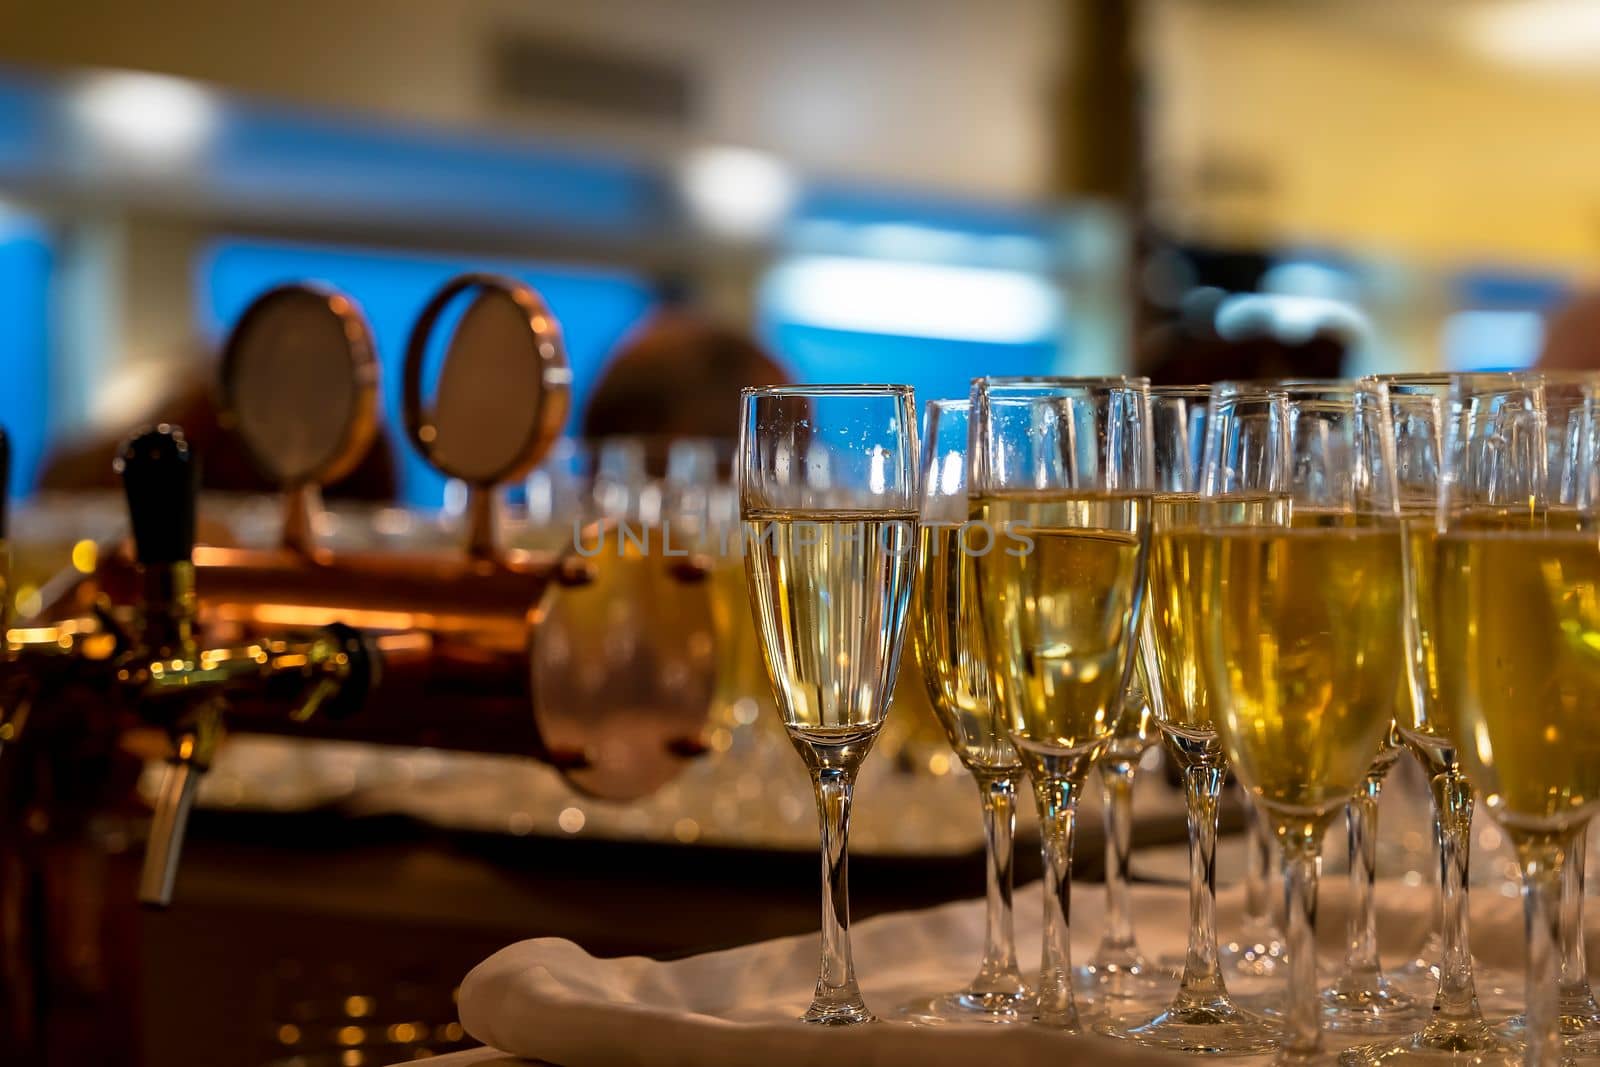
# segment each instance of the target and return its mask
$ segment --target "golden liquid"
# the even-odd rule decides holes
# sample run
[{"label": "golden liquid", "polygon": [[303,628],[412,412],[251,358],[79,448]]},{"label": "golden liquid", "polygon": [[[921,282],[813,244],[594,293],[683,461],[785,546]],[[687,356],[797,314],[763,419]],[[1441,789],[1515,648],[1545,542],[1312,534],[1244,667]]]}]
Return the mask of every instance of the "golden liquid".
[{"label": "golden liquid", "polygon": [[754,512],[745,516],[745,563],[764,659],[779,710],[792,735],[843,744],[875,735],[886,712],[895,677],[915,567],[915,514]]},{"label": "golden liquid", "polygon": [[762,721],[768,708],[775,708],[773,693],[762,656],[742,556],[730,553],[718,557],[711,573],[711,607],[717,650],[717,675],[713,707],[718,724],[730,728]]},{"label": "golden liquid", "polygon": [[[1107,756],[1125,760],[1135,760],[1159,737],[1160,729],[1149,700],[1147,689],[1141,683],[1130,687],[1125,696],[1121,713],[1114,728],[1111,740],[1106,750]],[[1138,627],[1136,623],[1132,639],[1135,643],[1133,676],[1137,681],[1139,673],[1137,649]]]},{"label": "golden liquid", "polygon": [[[1405,530],[1407,615],[1408,701],[1401,704],[1397,717],[1405,743],[1434,776],[1459,766],[1457,737],[1461,735],[1454,708],[1441,697],[1437,643],[1437,537],[1435,513],[1431,509],[1407,514],[1401,519]],[[1463,530],[1483,532],[1576,531],[1584,528],[1585,519],[1573,509],[1559,507],[1543,509],[1480,509],[1452,516],[1450,525]]]},{"label": "golden liquid", "polygon": [[1151,538],[1146,597],[1139,652],[1141,673],[1154,713],[1175,755],[1183,761],[1203,753],[1209,758],[1218,758],[1211,697],[1202,660],[1202,641],[1206,632],[1208,575],[1205,571],[1207,537],[1201,526],[1219,524],[1278,525],[1287,519],[1289,505],[1281,498],[1249,497],[1203,500],[1196,493],[1158,494],[1152,500]]},{"label": "golden liquid", "polygon": [[1297,527],[1216,529],[1207,535],[1207,632],[1203,658],[1215,725],[1229,761],[1242,783],[1282,826],[1321,826],[1345,803],[1366,774],[1391,729],[1398,681],[1404,668],[1401,536],[1397,526],[1358,527],[1341,518],[1324,522],[1316,515],[1296,516]]},{"label": "golden liquid", "polygon": [[1200,647],[1206,616],[1205,536],[1199,526],[1202,504],[1195,494],[1158,495],[1153,501],[1145,612],[1141,637],[1140,656],[1149,696],[1157,718],[1177,743],[1194,742],[1203,744],[1214,735],[1211,695],[1205,679]]},{"label": "golden liquid", "polygon": [[1433,778],[1456,767],[1458,758],[1446,707],[1440,699],[1434,616],[1434,575],[1436,551],[1435,517],[1430,513],[1405,516],[1402,521],[1405,536],[1406,626],[1408,700],[1397,709],[1397,720],[1408,748],[1422,761]]},{"label": "golden liquid", "polygon": [[1593,532],[1469,530],[1438,535],[1433,569],[1438,695],[1441,706],[1450,709],[1462,763],[1491,811],[1512,828],[1551,830],[1567,827],[1600,807],[1600,543]]},{"label": "golden liquid", "polygon": [[1013,770],[1018,764],[1017,754],[995,716],[975,587],[977,559],[968,552],[982,547],[982,539],[969,539],[967,552],[963,550],[961,524],[927,525],[920,530],[919,572],[912,628],[913,647],[932,704],[950,744],[964,764],[975,771]]},{"label": "golden liquid", "polygon": [[1142,595],[1148,534],[1149,496],[1069,496],[1061,494],[1021,493],[986,496],[973,501],[973,516],[997,532],[994,547],[977,558],[977,590],[981,602],[989,675],[1001,716],[1016,746],[1046,756],[1092,752],[1112,738],[1117,730],[1133,659],[1132,633]]}]

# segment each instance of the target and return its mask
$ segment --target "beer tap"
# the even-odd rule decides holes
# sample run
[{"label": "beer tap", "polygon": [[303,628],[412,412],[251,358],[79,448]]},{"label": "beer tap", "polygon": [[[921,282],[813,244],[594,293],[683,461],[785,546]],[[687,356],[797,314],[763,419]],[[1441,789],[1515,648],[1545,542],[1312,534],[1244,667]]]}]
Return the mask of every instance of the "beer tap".
[{"label": "beer tap", "polygon": [[[288,628],[354,626],[382,656],[383,688],[372,697],[382,712],[339,723],[322,714],[306,725],[290,721],[260,687],[229,693],[227,719],[231,730],[525,755],[548,763],[586,794],[613,801],[636,800],[658,789],[703,751],[709,698],[687,693],[670,708],[566,700],[539,637],[558,590],[594,584],[608,566],[575,552],[509,548],[500,538],[496,496],[534,467],[559,434],[569,407],[571,379],[558,322],[537,292],[515,279],[473,272],[450,280],[426,303],[406,342],[401,389],[403,435],[431,468],[467,487],[465,543],[458,547],[318,545],[320,489],[353,468],[378,435],[378,367],[372,335],[355,301],[323,286],[296,283],[265,292],[241,317],[224,346],[220,370],[224,416],[266,478],[284,493],[283,531],[277,546],[200,545],[191,556],[203,643],[259,642]],[[105,555],[76,597],[100,593],[122,610],[140,599],[143,580],[123,555]],[[709,667],[697,660],[688,670],[708,687]]]},{"label": "beer tap", "polygon": [[193,552],[197,465],[180,429],[164,425],[136,436],[125,444],[116,463],[125,485],[141,592],[132,629],[131,649],[117,659],[114,679],[140,720],[166,729],[173,745],[155,808],[139,889],[140,901],[160,907],[170,903],[184,832],[200,778],[211,764],[221,740],[230,695],[237,692],[267,697],[300,722],[316,713],[338,718],[360,708],[378,665],[359,632],[337,623],[306,637],[262,639],[230,646],[206,648],[197,640]]}]

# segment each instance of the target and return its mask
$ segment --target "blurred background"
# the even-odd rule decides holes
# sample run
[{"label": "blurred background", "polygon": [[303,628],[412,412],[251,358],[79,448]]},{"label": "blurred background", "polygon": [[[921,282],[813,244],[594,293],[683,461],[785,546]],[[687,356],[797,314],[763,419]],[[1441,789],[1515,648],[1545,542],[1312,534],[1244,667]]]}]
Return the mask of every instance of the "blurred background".
[{"label": "blurred background", "polygon": [[[0,16],[0,330],[6,338],[0,412],[18,447],[10,491],[26,497],[51,446],[126,421],[205,359],[245,302],[276,280],[319,277],[350,292],[368,313],[390,369],[420,295],[462,265],[492,265],[538,283],[566,325],[580,410],[618,339],[663,302],[687,303],[751,331],[798,380],[910,380],[923,398],[962,392],[973,373],[1139,370],[1188,380],[1237,371],[1209,342],[1218,336],[1272,339],[1306,371],[1515,366],[1536,358],[1543,313],[1580,285],[1599,244],[1600,150],[1580,135],[1600,93],[1600,14],[1581,0],[1474,0],[1398,5],[1377,0],[874,1],[870,4],[504,0],[227,4],[166,0],[155,11],[93,0],[66,7],[12,2]],[[403,500],[437,507],[443,482],[399,448]]]},{"label": "blurred background", "polygon": [[[723,439],[734,431],[732,400],[676,425],[649,391],[598,388],[620,358],[639,362],[685,389],[771,380],[912,382],[920,399],[963,394],[975,374],[1139,372],[1174,384],[1235,376],[1520,367],[1539,360],[1551,312],[1580,293],[1600,259],[1600,145],[1586,136],[1600,102],[1600,7],[1585,0],[854,0],[588,0],[323,0],[0,3],[0,419],[14,442],[9,494],[20,501],[13,608],[28,617],[57,569],[86,571],[123,526],[118,504],[76,492],[111,485],[105,443],[154,416],[205,420],[220,342],[247,304],[274,284],[317,279],[353,296],[372,324],[382,376],[387,457],[344,488],[369,510],[322,518],[318,533],[341,543],[445,544],[466,496],[414,453],[397,428],[404,338],[427,295],[460,270],[491,268],[535,284],[563,324],[575,379],[569,439],[513,498],[532,544],[574,513],[660,517],[662,466],[635,433]],[[281,739],[238,741],[208,780],[176,910],[155,917],[112,906],[138,963],[116,1025],[150,1064],[378,1064],[459,1045],[449,990],[469,965],[512,937],[560,932],[598,951],[682,952],[815,927],[813,824],[805,779],[774,729],[764,683],[746,635],[738,572],[696,624],[717,638],[710,758],[640,805],[606,806],[525,760]],[[861,913],[981,891],[976,809],[910,678],[898,734],[862,792],[857,899]],[[574,600],[554,609],[553,663],[614,632],[618,617]],[[1386,831],[1397,873],[1425,877],[1427,826],[1413,818]],[[225,514],[240,543],[275,535],[272,502],[232,497]],[[1181,804],[1151,776],[1149,840],[1182,841]],[[648,600],[625,574],[590,594],[635,608]],[[65,964],[62,1000],[95,983]],[[119,823],[100,835],[104,854],[128,847]],[[658,895],[660,914],[638,915],[639,885]]]}]

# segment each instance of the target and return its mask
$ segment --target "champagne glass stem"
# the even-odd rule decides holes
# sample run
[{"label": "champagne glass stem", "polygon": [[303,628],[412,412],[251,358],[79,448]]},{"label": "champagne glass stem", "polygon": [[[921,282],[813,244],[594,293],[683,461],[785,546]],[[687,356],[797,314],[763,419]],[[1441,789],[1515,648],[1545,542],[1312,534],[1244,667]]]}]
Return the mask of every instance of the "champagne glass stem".
[{"label": "champagne glass stem", "polygon": [[1516,841],[1523,881],[1522,891],[1527,941],[1525,1064],[1529,1067],[1557,1067],[1562,1058],[1559,1011],[1560,935],[1562,867],[1567,860],[1567,840],[1534,837]]},{"label": "champagne glass stem", "polygon": [[1023,992],[1015,946],[1013,912],[1013,864],[1017,782],[1014,774],[982,774],[976,777],[983,808],[987,862],[986,886],[987,893],[986,943],[983,961],[971,990],[978,994],[1002,993],[1015,994]]},{"label": "champagne glass stem", "polygon": [[1130,889],[1130,870],[1133,824],[1133,790],[1137,761],[1106,757],[1099,764],[1103,790],[1105,834],[1106,929],[1095,956],[1095,963],[1102,965],[1134,966],[1138,961]]},{"label": "champagne glass stem", "polygon": [[1219,810],[1218,803],[1225,771],[1220,765],[1196,765],[1184,769],[1184,780],[1188,817],[1190,922],[1188,944],[1177,1004],[1181,1007],[1214,1002],[1227,996],[1218,961],[1216,918],[1215,865]]},{"label": "champagne glass stem", "polygon": [[1246,928],[1257,929],[1269,927],[1272,921],[1269,880],[1271,843],[1258,817],[1247,803],[1247,846],[1244,911],[1243,918]]},{"label": "champagne glass stem", "polygon": [[1436,830],[1440,861],[1441,925],[1442,948],[1439,983],[1433,1009],[1434,1022],[1475,1023],[1482,1019],[1476,996],[1469,936],[1469,887],[1468,876],[1474,801],[1470,783],[1456,770],[1452,769],[1431,779],[1436,815]]},{"label": "champagne glass stem", "polygon": [[1349,884],[1352,902],[1347,929],[1347,950],[1344,981],[1355,979],[1375,988],[1379,975],[1375,897],[1378,818],[1378,807],[1382,784],[1381,775],[1369,774],[1352,798],[1346,812],[1349,855]]},{"label": "champagne glass stem", "polygon": [[847,839],[854,773],[852,768],[822,767],[812,771],[820,822],[822,890],[821,965],[813,1003],[804,1016],[807,1021],[856,1021],[869,1016],[855,978],[849,938]]},{"label": "champagne glass stem", "polygon": [[1070,900],[1071,866],[1078,787],[1066,779],[1040,774],[1035,776],[1035,790],[1041,822],[1044,877],[1043,908],[1043,936],[1036,1021],[1044,1025],[1066,1029],[1077,1029],[1078,1020],[1072,985],[1070,953]]},{"label": "champagne glass stem", "polygon": [[1320,1050],[1320,997],[1318,989],[1316,959],[1316,932],[1317,891],[1321,865],[1320,844],[1321,833],[1308,827],[1304,832],[1284,836],[1286,904],[1289,980],[1284,1051],[1292,1055],[1312,1055]]},{"label": "champagne glass stem", "polygon": [[1572,1017],[1573,1030],[1580,1032],[1585,1028],[1581,1020],[1592,1020],[1600,1011],[1593,996],[1588,976],[1583,929],[1583,916],[1587,836],[1586,827],[1576,832],[1572,840],[1564,867],[1561,900],[1560,1010],[1563,1017]]}]

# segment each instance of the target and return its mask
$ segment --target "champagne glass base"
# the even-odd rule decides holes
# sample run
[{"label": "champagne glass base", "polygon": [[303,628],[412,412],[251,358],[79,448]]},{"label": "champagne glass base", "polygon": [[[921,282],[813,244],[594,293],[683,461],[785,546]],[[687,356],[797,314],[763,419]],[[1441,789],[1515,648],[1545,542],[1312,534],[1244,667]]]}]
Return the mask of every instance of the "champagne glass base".
[{"label": "champagne glass base", "polygon": [[1254,941],[1229,941],[1219,948],[1219,963],[1228,976],[1238,975],[1254,978],[1269,978],[1286,973],[1287,961],[1286,947],[1277,937]]},{"label": "champagne glass base", "polygon": [[838,1003],[829,1003],[815,1002],[800,1018],[801,1022],[827,1026],[850,1025],[877,1021],[876,1018],[861,1000]]},{"label": "champagne glass base", "polygon": [[1423,1019],[1422,1002],[1401,991],[1388,978],[1380,976],[1371,984],[1342,981],[1321,992],[1324,1028],[1332,1032],[1377,1034],[1386,1033],[1404,1033]]},{"label": "champagne glass base", "polygon": [[1398,1041],[1357,1046],[1344,1050],[1339,1057],[1340,1067],[1393,1067],[1397,1065],[1437,1067],[1515,1067],[1522,1061],[1522,1052],[1519,1047],[1500,1038],[1491,1027],[1481,1021],[1467,1024],[1434,1022],[1422,1030]]},{"label": "champagne glass base", "polygon": [[1104,1018],[1093,1029],[1105,1036],[1134,1041],[1147,1046],[1198,1055],[1251,1055],[1273,1051],[1279,1047],[1275,1026],[1262,1017],[1244,1011],[1225,997],[1202,1002],[1171,1006],[1153,1017],[1127,1016]]},{"label": "champagne glass base", "polygon": [[1398,966],[1389,968],[1390,976],[1406,984],[1418,983],[1436,987],[1440,976],[1440,961],[1444,955],[1443,938],[1437,929],[1429,934],[1427,939],[1411,958]]},{"label": "champagne glass base", "polygon": [[899,1007],[895,1013],[897,1018],[919,1024],[969,1023],[1014,1024],[1028,1021],[1033,1014],[1034,1000],[1029,992],[1001,992],[981,993],[967,990],[913,1000]]},{"label": "champagne glass base", "polygon": [[[1560,1017],[1560,1033],[1563,1038],[1571,1039],[1578,1038],[1592,1044],[1596,1051],[1600,1051],[1600,1016],[1588,1013],[1563,1012]],[[1518,1014],[1504,1020],[1495,1028],[1503,1040],[1519,1044],[1523,1041],[1526,1024],[1526,1015]]]},{"label": "champagne glass base", "polygon": [[1074,984],[1083,996],[1097,1002],[1156,1000],[1168,998],[1174,982],[1181,976],[1181,968],[1177,971],[1152,963],[1142,957],[1130,964],[1116,963],[1112,964],[1090,963],[1074,967]]}]

